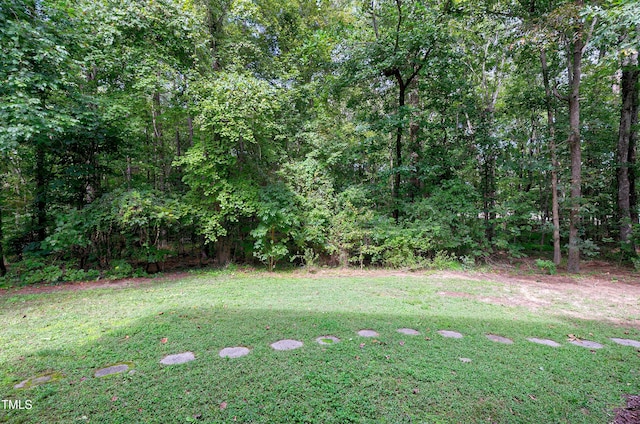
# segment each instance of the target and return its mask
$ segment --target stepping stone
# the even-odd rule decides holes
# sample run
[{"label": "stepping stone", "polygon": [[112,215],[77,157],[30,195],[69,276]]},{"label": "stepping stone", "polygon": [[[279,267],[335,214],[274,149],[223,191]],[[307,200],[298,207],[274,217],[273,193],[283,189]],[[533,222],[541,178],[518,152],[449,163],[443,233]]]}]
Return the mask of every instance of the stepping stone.
[{"label": "stepping stone", "polygon": [[122,364],[117,364],[107,367],[99,369],[94,373],[94,378],[99,378],[114,374],[116,374],[128,371],[130,368],[129,364],[121,363]]},{"label": "stepping stone", "polygon": [[366,330],[362,330],[358,331],[358,335],[364,337],[378,337],[379,335],[376,331],[365,329]]},{"label": "stepping stone", "polygon": [[459,339],[465,337],[460,333],[455,331],[445,330],[439,330],[438,332],[441,336],[449,338],[454,338]]},{"label": "stepping stone", "polygon": [[245,347],[229,347],[223,349],[219,352],[219,356],[223,358],[236,358],[245,356],[249,354],[251,350]]},{"label": "stepping stone", "polygon": [[171,365],[180,364],[188,362],[195,360],[195,355],[191,352],[185,352],[183,353],[168,355],[159,362],[164,365]]},{"label": "stepping stone", "polygon": [[303,342],[295,340],[287,339],[283,340],[281,340],[270,345],[273,349],[281,351],[286,350],[290,350],[299,348],[303,346]]},{"label": "stepping stone", "polygon": [[407,335],[417,335],[421,334],[417,330],[408,328],[401,328],[396,331],[398,332]]},{"label": "stepping stone", "polygon": [[604,346],[596,342],[585,340],[573,340],[569,343],[579,346],[592,349],[600,349]]},{"label": "stepping stone", "polygon": [[472,359],[468,358],[460,357],[462,358],[459,358],[460,361],[464,363],[468,363],[472,362]]},{"label": "stepping stone", "polygon": [[497,335],[489,334],[486,335],[486,336],[490,341],[506,344],[513,344],[513,342],[511,339]]},{"label": "stepping stone", "polygon": [[531,338],[526,339],[531,342],[548,346],[553,347],[559,347],[562,346],[558,343],[552,340],[547,339]]},{"label": "stepping stone", "polygon": [[19,383],[14,385],[14,389],[26,389],[45,384],[51,382],[56,381],[64,377],[64,375],[57,372],[52,372],[54,373],[49,373],[37,376],[32,377]]},{"label": "stepping stone", "polygon": [[614,338],[610,338],[612,341],[620,345],[627,346],[635,347],[636,348],[640,348],[640,341],[629,339]]},{"label": "stepping stone", "polygon": [[340,339],[334,336],[322,336],[317,338],[316,337],[316,342],[322,345],[325,345],[337,343],[341,340]]}]

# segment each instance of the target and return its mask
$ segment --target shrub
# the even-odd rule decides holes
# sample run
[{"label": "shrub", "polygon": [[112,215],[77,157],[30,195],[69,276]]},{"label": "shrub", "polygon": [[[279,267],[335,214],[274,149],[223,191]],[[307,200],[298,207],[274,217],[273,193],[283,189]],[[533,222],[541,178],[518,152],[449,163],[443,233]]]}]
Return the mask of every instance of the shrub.
[{"label": "shrub", "polygon": [[536,259],[535,263],[537,267],[541,270],[546,271],[549,275],[553,275],[556,274],[557,270],[556,266],[553,262],[548,260]]}]

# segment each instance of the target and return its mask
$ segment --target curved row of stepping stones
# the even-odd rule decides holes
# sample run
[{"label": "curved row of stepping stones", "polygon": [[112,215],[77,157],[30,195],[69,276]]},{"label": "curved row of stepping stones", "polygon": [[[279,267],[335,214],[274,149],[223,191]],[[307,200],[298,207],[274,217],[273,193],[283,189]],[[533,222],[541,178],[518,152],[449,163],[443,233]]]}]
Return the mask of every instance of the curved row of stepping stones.
[{"label": "curved row of stepping stones", "polygon": [[[58,380],[64,376],[56,372],[39,375],[23,381],[15,385],[14,389],[24,389]],[[99,378],[128,371],[134,373],[132,362],[121,362],[95,371],[94,377]],[[160,363],[164,365],[172,365],[185,363],[197,359],[192,351],[164,356]],[[238,347],[226,347],[219,351],[219,356],[223,358],[236,358],[245,356],[250,353],[250,348],[240,346]],[[282,351],[296,349],[302,347],[304,343],[297,340],[286,339],[275,342],[270,345],[274,350]],[[603,345],[593,341],[576,339],[569,340],[569,343],[579,346],[592,349],[602,349]],[[526,339],[531,342],[556,348],[562,346],[558,342],[548,339],[532,338]],[[640,341],[618,338],[609,338],[616,344],[640,348]],[[315,341],[322,345],[327,345],[340,342],[338,337],[331,335],[317,337]],[[505,337],[493,334],[486,334],[487,339],[496,342],[506,344],[513,344],[513,340]],[[439,335],[448,338],[462,339],[464,335],[459,332],[448,330],[438,330]],[[370,329],[364,329],[357,332],[360,337],[378,337],[379,333]],[[397,332],[412,336],[420,335],[419,331],[409,328],[399,328]],[[458,358],[463,362],[472,362],[470,358]]]}]

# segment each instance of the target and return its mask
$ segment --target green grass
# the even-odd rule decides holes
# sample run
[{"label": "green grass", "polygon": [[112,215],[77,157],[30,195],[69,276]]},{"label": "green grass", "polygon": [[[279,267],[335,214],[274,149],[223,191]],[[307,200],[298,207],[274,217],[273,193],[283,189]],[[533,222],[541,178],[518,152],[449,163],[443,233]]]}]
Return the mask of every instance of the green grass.
[{"label": "green grass", "polygon": [[[387,277],[312,277],[277,274],[203,274],[175,281],[158,281],[125,288],[108,288],[29,295],[4,294],[0,299],[0,385],[3,399],[32,400],[31,410],[0,410],[0,421],[17,422],[171,423],[202,422],[292,422],[344,423],[349,422],[407,422],[588,423],[612,421],[612,409],[623,404],[623,393],[640,394],[640,359],[635,349],[613,344],[608,337],[640,338],[639,332],[599,322],[536,314],[521,308],[492,305],[465,298],[439,296],[441,290],[487,293],[501,287],[498,283],[435,279],[426,275]],[[13,390],[13,385],[29,377],[55,370],[65,375],[58,381],[24,390]],[[135,373],[93,379],[95,369],[125,361],[133,362]],[[197,361],[173,366],[159,365],[164,354],[194,351]],[[566,343],[567,333],[605,344],[605,349],[593,351]],[[305,342],[299,350],[274,352],[268,345],[285,337]],[[252,349],[248,356],[236,359],[219,358],[220,348],[243,345]],[[527,342],[526,337],[551,338],[563,344],[556,349]],[[513,338],[514,345],[497,344],[484,338],[487,332]],[[465,334],[463,340],[445,339],[435,331],[448,328]],[[380,336],[374,340],[357,336],[356,331],[364,328],[377,330]],[[339,336],[341,342],[321,346],[314,339],[327,335]],[[418,328],[420,337],[396,333],[400,327]],[[472,363],[461,363],[460,357],[472,358]]]}]

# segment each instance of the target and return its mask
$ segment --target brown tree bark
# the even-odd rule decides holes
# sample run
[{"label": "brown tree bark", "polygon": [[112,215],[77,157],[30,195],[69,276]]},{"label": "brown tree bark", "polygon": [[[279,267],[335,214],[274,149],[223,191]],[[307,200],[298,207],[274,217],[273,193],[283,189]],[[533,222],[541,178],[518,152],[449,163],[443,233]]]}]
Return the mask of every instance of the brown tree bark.
[{"label": "brown tree bark", "polygon": [[[570,150],[571,164],[569,244],[567,270],[571,273],[580,273],[580,242],[579,233],[580,219],[581,193],[581,145],[580,122],[580,89],[582,73],[582,59],[586,46],[586,42],[583,25],[579,23],[572,32],[570,46],[570,60],[568,65],[569,87],[569,133],[568,142]],[[575,4],[581,8],[584,4],[582,0],[578,0]]]},{"label": "brown tree bark", "polygon": [[0,277],[5,276],[7,271],[4,260],[3,241],[3,236],[2,209],[2,205],[0,202]]},{"label": "brown tree bark", "polygon": [[540,54],[546,98],[547,118],[549,133],[549,144],[552,167],[551,173],[552,203],[553,239],[554,250],[553,259],[554,265],[559,265],[561,261],[560,224],[559,212],[558,189],[558,175],[559,163],[557,157],[557,152],[555,136],[555,123],[554,110],[552,104],[552,91],[550,86],[548,68],[546,58],[546,53],[543,49]]},{"label": "brown tree bark", "polygon": [[635,255],[635,247],[632,237],[633,223],[637,223],[635,184],[635,177],[634,172],[636,151],[638,116],[638,97],[640,70],[638,63],[638,52],[624,59],[622,66],[621,93],[622,100],[618,141],[617,148],[617,203],[620,222],[620,241],[627,254]]},{"label": "brown tree bark", "polygon": [[46,215],[47,199],[48,195],[47,190],[47,173],[45,167],[45,150],[41,143],[37,143],[35,147],[36,164],[35,165],[35,182],[36,180],[35,197],[36,228],[37,241],[42,242],[46,237],[47,216]]}]

